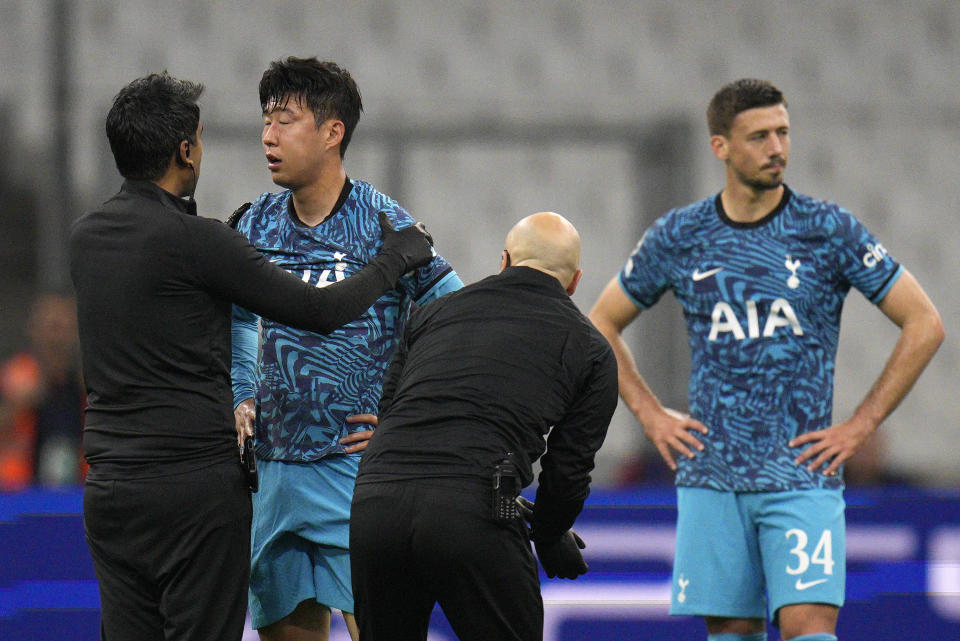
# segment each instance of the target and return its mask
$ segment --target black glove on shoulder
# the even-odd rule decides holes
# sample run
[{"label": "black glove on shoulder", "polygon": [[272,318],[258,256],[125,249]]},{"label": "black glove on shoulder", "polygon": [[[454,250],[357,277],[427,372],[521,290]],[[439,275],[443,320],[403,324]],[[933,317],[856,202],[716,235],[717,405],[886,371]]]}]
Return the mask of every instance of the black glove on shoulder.
[{"label": "black glove on shoulder", "polygon": [[403,262],[405,267],[401,273],[405,273],[429,263],[434,255],[432,249],[433,239],[421,223],[399,230],[395,229],[384,211],[380,211],[378,215],[381,228],[381,236],[383,243],[381,254],[399,257]]},{"label": "black glove on shoulder", "polygon": [[[536,553],[542,567],[549,578],[561,578],[574,579],[587,572],[589,568],[580,551],[586,547],[584,542],[573,529],[569,529],[556,540],[548,543],[534,540]],[[521,496],[517,500],[520,512],[524,519],[532,525],[534,503]]]},{"label": "black glove on shoulder", "polygon": [[236,229],[241,218],[246,211],[250,209],[253,203],[247,202],[236,209],[225,221],[231,228]]}]

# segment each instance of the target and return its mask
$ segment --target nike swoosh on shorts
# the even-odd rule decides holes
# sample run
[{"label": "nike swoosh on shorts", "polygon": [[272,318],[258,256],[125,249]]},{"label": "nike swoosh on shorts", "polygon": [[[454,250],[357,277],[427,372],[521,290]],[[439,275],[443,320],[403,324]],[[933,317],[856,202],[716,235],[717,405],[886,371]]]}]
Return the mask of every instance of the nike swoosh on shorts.
[{"label": "nike swoosh on shorts", "polygon": [[795,584],[795,588],[801,591],[825,582],[829,579],[824,578],[808,582],[803,582],[802,579],[798,578]]}]

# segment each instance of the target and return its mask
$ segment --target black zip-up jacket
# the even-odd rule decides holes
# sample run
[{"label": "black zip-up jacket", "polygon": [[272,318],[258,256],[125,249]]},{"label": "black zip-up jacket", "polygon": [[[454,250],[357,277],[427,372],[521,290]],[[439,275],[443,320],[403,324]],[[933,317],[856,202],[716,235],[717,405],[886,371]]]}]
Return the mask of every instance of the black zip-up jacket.
[{"label": "black zip-up jacket", "polygon": [[92,479],[141,478],[179,473],[238,456],[230,384],[231,344],[231,307],[233,303],[285,324],[326,333],[358,316],[395,283],[405,268],[402,257],[382,253],[361,272],[342,282],[319,290],[268,262],[243,236],[218,220],[197,217],[195,204],[173,196],[151,182],[126,180],[118,194],[74,223],[70,236],[70,271],[76,291],[84,380],[88,395],[83,443]]},{"label": "black zip-up jacket", "polygon": [[443,297],[420,309],[411,317],[385,377],[379,411],[379,425],[361,460],[357,484],[423,479],[472,479],[490,489],[495,465],[511,452],[524,487],[532,481],[532,463],[542,456],[532,535],[538,541],[552,541],[572,526],[589,492],[590,474],[618,400],[617,362],[607,341],[581,312],[554,277],[529,267],[512,267]]}]

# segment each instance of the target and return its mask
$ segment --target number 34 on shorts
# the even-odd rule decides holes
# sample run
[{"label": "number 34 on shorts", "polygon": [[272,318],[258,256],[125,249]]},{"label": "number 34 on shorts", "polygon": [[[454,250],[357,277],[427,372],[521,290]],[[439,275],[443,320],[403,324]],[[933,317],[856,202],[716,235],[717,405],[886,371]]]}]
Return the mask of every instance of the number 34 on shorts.
[{"label": "number 34 on shorts", "polygon": [[845,591],[845,528],[842,490],[813,489],[778,492],[725,492],[704,488],[678,487],[678,516],[671,613],[739,617],[765,617],[785,605],[816,602],[842,605]]},{"label": "number 34 on shorts", "polygon": [[[796,558],[796,565],[792,567],[789,564],[786,568],[787,575],[798,575],[794,586],[796,590],[803,591],[821,583],[826,583],[834,573],[832,534],[831,530],[823,530],[812,552],[808,554],[808,547],[809,537],[804,530],[795,528],[789,530],[784,534],[787,539],[795,539],[796,544],[789,552]],[[805,580],[801,577],[812,567],[811,566],[822,565],[823,578]]]}]

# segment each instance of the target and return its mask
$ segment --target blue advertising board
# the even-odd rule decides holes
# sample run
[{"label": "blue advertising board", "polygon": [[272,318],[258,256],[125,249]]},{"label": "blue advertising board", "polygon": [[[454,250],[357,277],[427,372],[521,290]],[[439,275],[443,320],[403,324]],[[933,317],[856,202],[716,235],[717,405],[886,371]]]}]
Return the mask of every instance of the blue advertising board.
[{"label": "blue advertising board", "polygon": [[[843,641],[901,641],[907,639],[960,640],[960,491],[927,491],[902,488],[847,491],[847,602],[841,613],[838,635]],[[575,527],[588,545],[584,553],[591,570],[576,581],[541,578],[545,609],[545,641],[602,641],[688,639],[706,638],[703,623],[696,618],[668,616],[676,507],[673,487],[643,487],[626,490],[594,491]],[[92,566],[83,537],[80,489],[57,491],[34,490],[0,496],[0,639],[43,641],[89,641],[99,638],[99,598]],[[430,630],[430,641],[452,641],[455,637],[438,610]],[[331,635],[332,641],[344,635],[338,624]],[[770,641],[779,639],[773,630]]]}]

